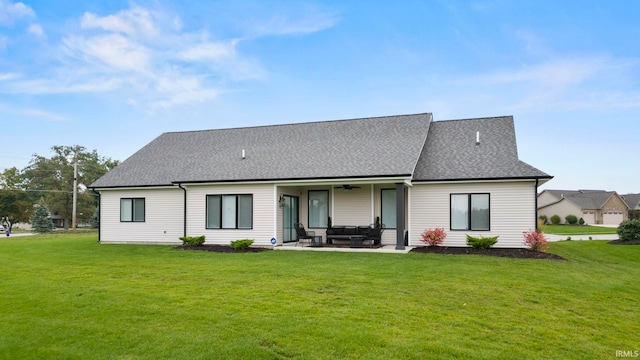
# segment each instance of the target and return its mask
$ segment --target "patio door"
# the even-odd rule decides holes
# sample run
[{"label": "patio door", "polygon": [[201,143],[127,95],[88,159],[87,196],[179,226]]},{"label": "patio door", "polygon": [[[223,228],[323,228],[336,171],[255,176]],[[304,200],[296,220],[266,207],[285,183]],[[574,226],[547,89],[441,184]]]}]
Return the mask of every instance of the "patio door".
[{"label": "patio door", "polygon": [[296,196],[283,195],[284,200],[283,215],[283,242],[293,242],[297,241],[297,236],[295,228],[295,224],[299,222],[299,198]]}]

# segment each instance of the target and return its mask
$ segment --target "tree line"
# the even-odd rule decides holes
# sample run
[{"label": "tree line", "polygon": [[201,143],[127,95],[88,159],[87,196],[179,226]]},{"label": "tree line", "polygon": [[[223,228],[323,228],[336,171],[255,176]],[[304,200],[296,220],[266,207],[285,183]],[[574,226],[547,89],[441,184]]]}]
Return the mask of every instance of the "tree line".
[{"label": "tree line", "polygon": [[96,150],[89,151],[83,146],[76,145],[72,146],[55,146],[51,148],[52,153],[50,157],[34,154],[28,165],[23,170],[15,167],[5,169],[0,175],[0,223],[10,228],[17,223],[26,223],[39,205],[45,205],[52,215],[58,215],[63,219],[65,228],[69,227],[71,223],[73,200],[74,164],[77,164],[77,186],[76,211],[78,223],[89,223],[91,218],[96,213],[98,206],[98,196],[86,187],[92,183],[119,164],[119,161],[100,156]]}]

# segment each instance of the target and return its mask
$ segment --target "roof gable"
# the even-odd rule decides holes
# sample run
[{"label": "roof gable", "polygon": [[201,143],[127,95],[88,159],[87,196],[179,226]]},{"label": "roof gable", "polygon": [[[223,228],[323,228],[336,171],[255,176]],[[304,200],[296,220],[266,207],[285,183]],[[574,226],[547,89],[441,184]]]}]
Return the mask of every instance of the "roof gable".
[{"label": "roof gable", "polygon": [[573,203],[584,210],[594,210],[601,209],[610,198],[616,194],[614,191],[596,190],[544,190],[547,192],[554,195],[557,199],[565,199],[568,201]]},{"label": "roof gable", "polygon": [[551,176],[519,160],[517,150],[514,124],[512,116],[499,117],[440,121],[433,122],[429,130],[427,141],[417,165],[414,180],[431,181],[485,179],[538,178],[551,178]]},{"label": "roof gable", "polygon": [[640,194],[624,194],[626,195],[621,195],[621,196],[630,209],[640,209]]},{"label": "roof gable", "polygon": [[268,126],[200,131],[164,133],[94,183],[91,187],[161,186],[174,183],[298,179],[395,176],[412,176],[418,155],[423,147],[432,118],[430,113],[420,114]]}]

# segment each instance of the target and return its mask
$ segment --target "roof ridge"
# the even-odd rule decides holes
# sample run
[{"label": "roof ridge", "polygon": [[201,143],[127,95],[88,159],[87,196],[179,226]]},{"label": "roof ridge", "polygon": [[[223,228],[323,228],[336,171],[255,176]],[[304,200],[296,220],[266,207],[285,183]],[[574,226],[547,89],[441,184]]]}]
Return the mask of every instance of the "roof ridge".
[{"label": "roof ridge", "polygon": [[509,118],[513,119],[513,115],[504,115],[502,116],[491,116],[487,117],[467,118],[452,119],[438,120],[434,120],[435,123],[449,122],[460,121],[468,121],[479,120],[494,119],[505,118]]},{"label": "roof ridge", "polygon": [[393,115],[379,116],[365,117],[346,119],[322,120],[303,122],[283,123],[279,124],[263,125],[245,126],[226,128],[218,128],[195,130],[171,131],[162,133],[162,135],[167,134],[177,134],[192,133],[216,131],[224,131],[253,129],[266,128],[271,128],[285,126],[293,126],[314,124],[335,123],[339,122],[356,121],[372,120],[386,118],[417,116],[426,115],[433,119],[433,114],[429,111],[424,113],[405,114]]}]

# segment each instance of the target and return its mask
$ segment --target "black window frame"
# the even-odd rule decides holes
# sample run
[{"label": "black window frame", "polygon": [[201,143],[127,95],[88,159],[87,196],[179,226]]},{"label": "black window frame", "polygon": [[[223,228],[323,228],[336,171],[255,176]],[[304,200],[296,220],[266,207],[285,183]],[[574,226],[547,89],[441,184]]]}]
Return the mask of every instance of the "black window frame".
[{"label": "black window frame", "polygon": [[[120,198],[120,222],[124,222],[128,223],[133,222],[146,222],[146,198],[142,197],[123,197],[125,198]],[[122,202],[125,200],[131,200],[131,220],[123,220],[122,217]],[[135,203],[136,205],[136,200],[142,200],[143,209],[143,213],[142,211],[143,216],[142,220],[138,219],[136,219],[136,211],[135,213],[136,208]]]},{"label": "black window frame", "polygon": [[[450,193],[450,224],[449,229],[452,231],[491,231],[491,193],[480,192],[478,193]],[[473,219],[472,203],[472,199],[473,195],[487,195],[488,205],[487,213],[488,219],[488,227],[485,229],[474,229],[472,225],[473,224],[472,217]],[[467,219],[468,229],[454,229],[453,226],[452,202],[453,196],[459,196],[462,195],[467,195],[467,206],[468,211],[467,215]]]},{"label": "black window frame", "polygon": [[[307,190],[307,222],[308,228],[313,229],[326,229],[328,226],[328,219],[330,212],[330,207],[329,209],[330,201],[330,194],[329,190],[325,190],[319,189],[321,190]],[[311,206],[310,204],[311,198],[310,194],[313,192],[321,192],[326,194],[327,208],[327,213],[325,217],[325,226],[314,226],[314,224],[311,224],[311,212],[310,210]]]},{"label": "black window frame", "polygon": [[[254,207],[253,194],[245,194],[241,193],[239,194],[207,194],[205,197],[205,229],[210,230],[253,230]],[[226,196],[235,196],[235,227],[223,227],[222,217],[223,215],[223,203],[222,198]],[[250,217],[251,227],[239,227],[240,213],[240,209],[239,202],[240,196],[246,196],[250,197],[251,201],[251,219]],[[220,227],[210,227],[208,219],[209,219],[209,197],[220,197],[219,214],[219,221]]]}]

